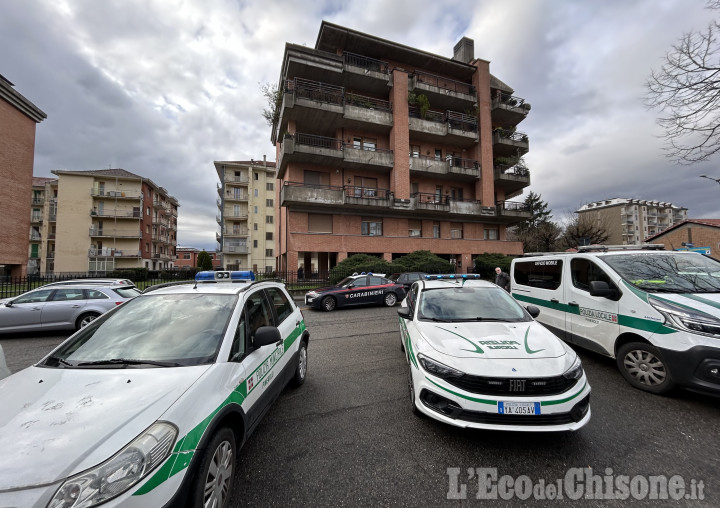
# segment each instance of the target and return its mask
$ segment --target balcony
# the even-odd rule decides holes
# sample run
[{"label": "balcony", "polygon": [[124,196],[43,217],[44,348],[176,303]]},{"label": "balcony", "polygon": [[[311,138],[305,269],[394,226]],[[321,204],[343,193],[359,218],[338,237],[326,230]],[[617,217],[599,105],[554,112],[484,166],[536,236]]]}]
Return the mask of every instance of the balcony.
[{"label": "balcony", "polygon": [[32,215],[31,213],[31,223],[42,223],[43,221],[43,219],[42,214],[37,213],[33,213]]},{"label": "balcony", "polygon": [[492,101],[491,112],[493,122],[497,124],[509,126],[515,126],[525,119],[531,108],[529,103],[526,103],[524,99],[513,96],[510,94],[497,90]]},{"label": "balcony", "polygon": [[32,199],[32,206],[42,206],[45,202],[45,198],[43,197],[35,197],[33,198]]},{"label": "balcony", "polygon": [[530,185],[530,175],[529,170],[525,165],[523,161],[510,160],[506,162],[501,162],[496,159],[494,167],[494,178],[495,188],[503,189],[506,198],[511,198],[516,196],[521,193],[524,188]]},{"label": "balcony", "polygon": [[94,217],[103,218],[130,219],[141,219],[141,211],[138,209],[134,210],[112,209],[104,210],[94,209],[90,209],[90,215]]},{"label": "balcony", "polygon": [[222,251],[223,253],[240,254],[249,254],[250,250],[247,245],[232,245],[228,246],[223,246]]},{"label": "balcony", "polygon": [[344,203],[344,194],[343,187],[305,184],[296,182],[286,182],[281,189],[280,200],[282,206],[288,206],[299,205],[311,207],[342,206]]},{"label": "balcony", "polygon": [[91,196],[95,198],[108,198],[120,200],[129,200],[134,201],[142,199],[142,193],[138,191],[129,191],[113,190],[113,191],[102,189],[96,188],[92,188],[90,191]]},{"label": "balcony", "polygon": [[343,159],[343,143],[342,139],[338,139],[306,134],[297,133],[292,135],[286,134],[282,141],[278,165],[278,171],[277,178],[282,179],[289,162],[297,163],[326,165],[329,164],[335,164],[339,165]]},{"label": "balcony", "polygon": [[222,223],[222,217],[220,215],[216,215],[216,221],[220,226]]},{"label": "balcony", "polygon": [[394,160],[392,150],[365,147],[361,148],[348,144],[343,144],[343,167],[350,169],[363,169],[370,170],[377,169],[385,171],[389,171],[393,168]]},{"label": "balcony", "polygon": [[521,156],[525,154],[529,151],[529,143],[528,136],[524,133],[503,129],[496,129],[493,133],[493,152],[495,157],[504,157]]},{"label": "balcony", "polygon": [[223,236],[227,238],[228,237],[248,237],[250,233],[249,228],[223,228]]},{"label": "balcony", "polygon": [[30,241],[33,242],[40,242],[42,239],[42,237],[40,233],[36,232],[31,232],[29,238]]},{"label": "balcony", "polygon": [[532,215],[530,206],[522,202],[502,201],[498,201],[496,204],[496,212],[499,217],[516,220],[520,220],[530,218]]},{"label": "balcony", "polygon": [[[224,198],[226,202],[230,201],[235,202],[247,202],[249,199],[249,194],[246,192],[232,192],[232,189],[227,189]],[[238,190],[240,189],[235,189]]]},{"label": "balcony", "polygon": [[91,247],[88,251],[88,257],[93,258],[105,257],[106,258],[134,258],[141,257],[141,252],[138,250],[131,250],[123,249],[123,250],[112,248],[102,248],[100,249]]},{"label": "balcony", "polygon": [[430,101],[434,106],[442,108],[461,107],[471,107],[475,105],[477,101],[477,95],[475,87],[471,84],[454,80],[444,77],[420,71],[416,71],[410,76],[409,91],[417,93],[422,93],[427,96]]},{"label": "balcony", "polygon": [[343,52],[342,57],[342,63],[345,82],[348,86],[359,89],[370,90],[374,93],[387,93],[390,76],[390,67],[389,63],[376,59],[348,52]]},{"label": "balcony", "polygon": [[224,177],[224,181],[227,185],[242,186],[247,186],[249,183],[249,179],[246,175],[241,175],[227,174],[228,170],[227,169]]},{"label": "balcony", "polygon": [[112,228],[105,228],[91,227],[89,230],[89,237],[127,238],[139,239],[142,236],[139,230],[130,231],[126,230],[125,231]]},{"label": "balcony", "polygon": [[478,161],[451,156],[447,156],[445,160],[434,157],[421,155],[414,155],[410,157],[410,172],[416,174],[422,174],[439,178],[449,178],[455,180],[462,180],[471,181],[480,177],[480,166]]},{"label": "balcony", "polygon": [[414,138],[421,140],[437,142],[438,141],[463,147],[470,147],[478,142],[478,125],[476,117],[453,111],[436,111],[432,110],[422,111],[418,106],[409,106],[409,129]]},{"label": "balcony", "polygon": [[52,209],[49,213],[48,220],[50,222],[55,222],[57,217],[57,215],[56,211],[52,211]]}]

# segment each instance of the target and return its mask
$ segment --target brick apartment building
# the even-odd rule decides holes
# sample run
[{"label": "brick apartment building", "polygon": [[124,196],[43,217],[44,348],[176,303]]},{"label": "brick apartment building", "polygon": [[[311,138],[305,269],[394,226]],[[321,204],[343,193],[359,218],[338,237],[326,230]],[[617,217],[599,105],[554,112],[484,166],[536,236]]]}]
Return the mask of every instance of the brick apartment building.
[{"label": "brick apartment building", "polygon": [[220,181],[217,185],[218,199],[217,198],[218,213],[216,220],[220,228],[216,235],[217,244],[216,251],[221,254],[222,266],[229,270],[251,270],[255,272],[268,272],[275,269],[275,197],[276,165],[264,156],[262,161],[215,161],[214,165]]},{"label": "brick apartment building", "polygon": [[680,207],[667,202],[648,200],[621,198],[613,198],[586,204],[576,211],[580,217],[589,218],[605,229],[608,235],[607,245],[632,245],[646,242],[647,238],[655,235],[687,219],[687,208]]},{"label": "brick apartment building", "polygon": [[388,261],[416,250],[429,250],[455,263],[460,272],[472,268],[472,258],[483,253],[522,254],[522,243],[506,241],[506,228],[531,215],[522,203],[508,201],[530,184],[528,172],[517,160],[529,150],[528,136],[515,130],[531,108],[507,85],[490,74],[490,62],[474,58],[474,41],[463,37],[454,48],[454,58],[446,58],[323,21],[314,49],[287,42],[278,87],[280,97],[271,139],[277,149],[277,269],[294,271],[301,265],[306,272],[327,270],[355,252],[381,256]]},{"label": "brick apartment building", "polygon": [[32,224],[28,226],[34,247],[30,247],[30,257],[39,272],[46,273],[104,273],[117,269],[143,267],[153,270],[169,269],[175,267],[178,203],[167,191],[150,180],[122,169],[106,169],[85,171],[56,170],[57,179],[36,179],[32,192]]},{"label": "brick apartment building", "polygon": [[[175,267],[179,269],[190,268],[194,268],[198,266],[198,256],[202,250],[191,247],[177,247],[176,250],[177,257],[175,261]],[[208,252],[208,254],[211,258],[213,266],[213,269],[218,270],[222,269],[222,262],[219,253],[212,251]]]},{"label": "brick apartment building", "polygon": [[670,227],[664,231],[648,238],[647,242],[664,244],[666,250],[675,250],[687,248],[691,244],[693,249],[701,249],[705,250],[709,249],[709,255],[716,259],[720,259],[720,219],[687,219]]},{"label": "brick apartment building", "polygon": [[28,235],[31,217],[31,204],[29,200],[18,199],[18,196],[27,196],[31,195],[33,173],[36,125],[48,117],[45,113],[14,89],[13,84],[0,75],[0,215],[3,219],[2,233],[3,239],[0,243],[0,275],[25,276],[27,272],[29,241]]}]

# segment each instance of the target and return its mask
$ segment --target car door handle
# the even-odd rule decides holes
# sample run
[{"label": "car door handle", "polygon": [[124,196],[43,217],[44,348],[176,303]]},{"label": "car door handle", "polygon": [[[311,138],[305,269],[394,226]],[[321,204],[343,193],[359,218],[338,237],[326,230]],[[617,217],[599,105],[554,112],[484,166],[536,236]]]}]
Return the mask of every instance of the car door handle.
[{"label": "car door handle", "polygon": [[571,301],[572,302],[568,302],[568,305],[576,307],[579,307],[579,304],[577,302]]},{"label": "car door handle", "polygon": [[71,307],[75,308],[79,308],[81,306],[77,304],[76,304]]},{"label": "car door handle", "polygon": [[559,303],[559,300],[556,298],[552,298],[550,301],[553,303]]}]

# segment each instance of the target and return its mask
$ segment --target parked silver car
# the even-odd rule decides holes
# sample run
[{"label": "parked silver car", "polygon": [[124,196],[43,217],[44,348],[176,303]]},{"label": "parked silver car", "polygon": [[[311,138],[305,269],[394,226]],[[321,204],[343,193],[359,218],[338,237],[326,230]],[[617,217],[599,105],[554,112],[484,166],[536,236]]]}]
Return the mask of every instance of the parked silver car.
[{"label": "parked silver car", "polygon": [[71,279],[53,282],[44,285],[41,287],[49,287],[81,284],[82,285],[112,285],[116,284],[129,286],[135,288],[135,284],[129,279],[113,279],[105,278],[103,279]]},{"label": "parked silver car", "polygon": [[77,284],[52,287],[42,287],[28,292],[16,297],[0,300],[0,333],[46,330],[80,329],[105,312],[133,298],[141,293],[137,288],[116,284],[104,286],[92,284]]}]

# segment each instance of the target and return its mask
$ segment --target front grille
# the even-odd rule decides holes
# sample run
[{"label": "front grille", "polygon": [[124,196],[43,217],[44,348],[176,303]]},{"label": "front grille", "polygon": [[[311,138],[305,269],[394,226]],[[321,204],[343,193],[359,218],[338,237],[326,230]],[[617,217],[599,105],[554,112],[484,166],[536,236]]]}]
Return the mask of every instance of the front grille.
[{"label": "front grille", "polygon": [[578,379],[568,379],[563,376],[558,376],[542,378],[529,378],[525,379],[486,377],[465,374],[460,378],[444,378],[447,383],[471,393],[487,395],[504,395],[517,397],[563,394],[577,383]]}]

